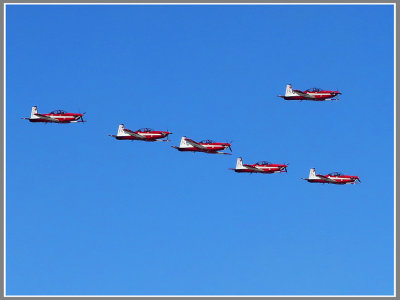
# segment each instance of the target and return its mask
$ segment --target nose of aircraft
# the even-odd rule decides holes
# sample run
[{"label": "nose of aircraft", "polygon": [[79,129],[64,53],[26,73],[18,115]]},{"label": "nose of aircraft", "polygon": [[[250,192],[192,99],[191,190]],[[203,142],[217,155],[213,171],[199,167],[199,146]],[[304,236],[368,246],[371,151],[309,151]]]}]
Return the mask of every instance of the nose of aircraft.
[{"label": "nose of aircraft", "polygon": [[83,115],[86,113],[84,112],[85,113],[80,114],[82,113],[76,113],[74,114],[74,118],[77,120],[81,119],[83,122]]}]

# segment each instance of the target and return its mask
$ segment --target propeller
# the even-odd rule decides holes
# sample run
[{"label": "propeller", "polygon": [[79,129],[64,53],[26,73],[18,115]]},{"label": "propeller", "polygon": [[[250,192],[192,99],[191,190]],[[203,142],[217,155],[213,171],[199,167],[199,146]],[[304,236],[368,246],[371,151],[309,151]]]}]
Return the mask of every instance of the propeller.
[{"label": "propeller", "polygon": [[231,145],[233,141],[229,141],[228,143],[228,141],[225,143],[230,144],[228,147],[231,152],[232,152]]},{"label": "propeller", "polygon": [[169,137],[169,134],[170,134],[173,134],[171,133],[170,132],[168,129],[167,128],[167,132],[169,132],[166,137],[167,139],[165,140],[169,142],[170,141]]},{"label": "propeller", "polygon": [[[335,96],[336,98],[334,99],[338,100],[338,95],[342,95],[342,93],[338,92],[338,94],[337,92]],[[335,90],[338,91],[338,89]]]},{"label": "propeller", "polygon": [[285,163],[283,164],[287,166],[282,168],[284,169],[282,170],[286,170],[284,171],[287,172],[287,167],[288,165],[289,167],[289,163]]},{"label": "propeller", "polygon": [[85,113],[87,112],[83,112],[81,118],[82,122],[85,122],[83,118],[83,115],[87,114]]}]

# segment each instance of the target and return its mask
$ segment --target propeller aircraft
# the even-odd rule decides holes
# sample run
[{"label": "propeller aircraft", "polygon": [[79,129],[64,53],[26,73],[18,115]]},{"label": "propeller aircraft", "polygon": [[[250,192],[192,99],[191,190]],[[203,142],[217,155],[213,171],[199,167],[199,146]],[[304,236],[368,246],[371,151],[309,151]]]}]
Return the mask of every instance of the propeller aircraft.
[{"label": "propeller aircraft", "polygon": [[322,90],[318,88],[313,88],[305,90],[306,91],[294,90],[292,89],[292,85],[288,84],[286,87],[286,90],[285,95],[278,95],[278,97],[280,97],[286,100],[304,100],[321,101],[334,100],[338,100],[337,96],[342,93],[338,91],[332,91]]},{"label": "propeller aircraft", "polygon": [[336,172],[330,173],[326,175],[324,175],[316,174],[315,168],[310,168],[309,178],[302,178],[302,179],[312,183],[323,183],[338,184],[342,185],[347,184],[356,184],[358,180],[361,184],[361,182],[358,176],[348,175],[344,175],[340,173]]},{"label": "propeller aircraft", "polygon": [[243,164],[243,160],[240,156],[237,160],[236,167],[235,169],[230,168],[230,170],[233,170],[238,173],[260,173],[269,174],[276,173],[287,172],[287,164],[273,164],[269,162],[265,161],[261,161],[251,165],[249,164]]},{"label": "propeller aircraft", "polygon": [[214,141],[210,140],[204,140],[199,142],[195,142],[195,141],[184,136],[183,136],[180,143],[179,147],[174,146],[170,146],[180,151],[184,151],[201,152],[212,154],[220,154],[231,155],[230,153],[220,152],[228,148],[232,151],[231,147],[231,143],[218,143]]},{"label": "propeller aircraft", "polygon": [[[155,131],[149,128],[144,128],[134,131],[124,128],[124,124],[120,124],[119,126],[117,135],[108,135],[115,138],[118,140],[137,140],[149,142],[161,141],[165,141],[169,141],[168,136],[168,135],[173,133],[166,131]],[[166,140],[162,140],[162,138],[164,138],[167,137],[167,139]]]},{"label": "propeller aircraft", "polygon": [[32,109],[30,118],[23,118],[21,119],[26,119],[32,122],[56,123],[67,123],[86,122],[83,120],[83,116],[85,113],[82,114],[78,113],[68,113],[62,110],[56,110],[46,114],[39,114],[37,108],[37,106],[33,106]]}]

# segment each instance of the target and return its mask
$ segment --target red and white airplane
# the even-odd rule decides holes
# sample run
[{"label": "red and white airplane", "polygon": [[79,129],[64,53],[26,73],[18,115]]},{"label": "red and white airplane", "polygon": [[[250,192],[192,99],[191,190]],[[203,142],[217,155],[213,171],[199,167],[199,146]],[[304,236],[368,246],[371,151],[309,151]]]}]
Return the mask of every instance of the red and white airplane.
[{"label": "red and white airplane", "polygon": [[170,146],[172,147],[179,150],[180,151],[185,151],[202,152],[212,154],[222,154],[231,155],[230,153],[220,152],[228,148],[232,151],[231,148],[231,144],[229,143],[218,143],[211,140],[205,140],[198,142],[196,142],[184,136],[184,137],[181,138],[180,146],[178,147],[174,146]]},{"label": "red and white airplane", "polygon": [[356,181],[361,182],[358,176],[348,175],[344,175],[340,173],[336,172],[330,173],[326,175],[324,175],[316,174],[315,169],[316,168],[312,168],[311,170],[310,168],[309,178],[301,178],[303,179],[309,181],[307,182],[316,183],[320,183],[341,184],[341,185],[348,184],[355,184],[358,182]]},{"label": "red and white airplane", "polygon": [[292,85],[288,84],[286,87],[286,91],[284,96],[282,95],[278,95],[278,97],[280,97],[286,100],[304,100],[321,101],[334,100],[338,100],[337,96],[342,93],[338,91],[332,91],[322,90],[318,88],[313,88],[305,90],[306,91],[294,90],[292,89]]},{"label": "red and white airplane", "polygon": [[[117,135],[108,135],[114,137],[119,140],[137,140],[151,142],[159,141],[169,141],[168,139],[168,135],[173,133],[166,131],[155,131],[149,128],[144,128],[134,131],[124,128],[124,124],[120,124],[119,126]],[[167,139],[166,140],[162,140],[162,138],[164,138],[167,137]]]},{"label": "red and white airplane", "polygon": [[35,122],[56,123],[68,123],[85,122],[83,119],[84,112],[83,114],[77,113],[68,113],[62,110],[56,110],[46,114],[39,114],[37,108],[37,106],[33,106],[32,109],[30,118],[23,118],[21,119],[26,119],[30,121],[31,122]]},{"label": "red and white airplane", "polygon": [[251,165],[247,164],[243,164],[242,158],[240,156],[237,160],[236,167],[235,169],[230,168],[230,170],[234,170],[235,172],[242,173],[260,173],[269,174],[276,173],[287,172],[287,164],[273,164],[269,162],[265,161],[261,161]]}]

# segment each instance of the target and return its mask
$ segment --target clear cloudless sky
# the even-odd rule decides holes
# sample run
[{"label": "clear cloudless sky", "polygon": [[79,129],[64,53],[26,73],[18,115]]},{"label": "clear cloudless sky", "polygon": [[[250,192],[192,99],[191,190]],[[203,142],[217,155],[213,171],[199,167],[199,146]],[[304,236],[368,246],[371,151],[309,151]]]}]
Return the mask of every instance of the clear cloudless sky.
[{"label": "clear cloudless sky", "polygon": [[[324,5],[206,6],[91,6],[7,5],[6,13],[6,295],[392,295],[394,287],[394,169],[393,6]],[[183,134],[195,140],[210,139],[223,142],[233,140],[233,156],[183,153],[169,147],[178,144]],[[133,130],[144,127],[173,131],[170,144],[118,141],[107,135],[115,134],[120,123]],[[328,102],[286,101],[276,96],[284,93],[288,82],[298,89],[317,87],[342,91],[341,100]],[[71,112],[86,112],[86,122],[68,125],[31,123],[20,118],[29,116],[34,104],[42,114],[59,108]],[[287,174],[237,174],[230,170],[240,155],[247,164],[262,160],[290,164]],[[362,183],[357,185],[312,184],[302,180],[313,166],[321,175],[334,171],[360,176]]]}]

